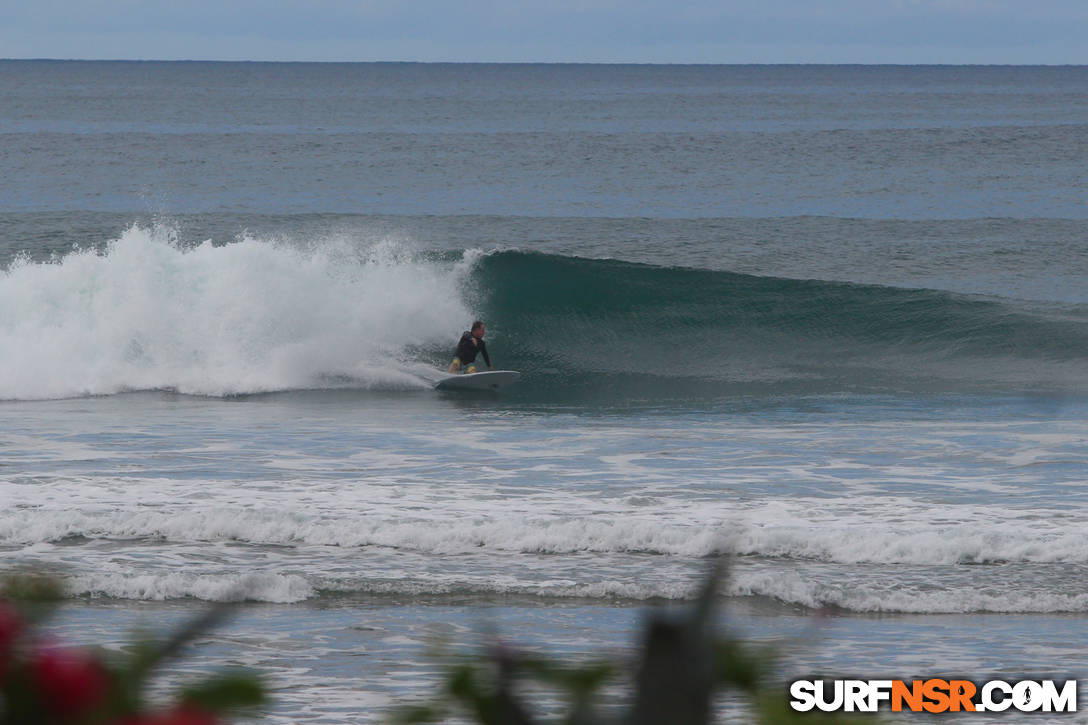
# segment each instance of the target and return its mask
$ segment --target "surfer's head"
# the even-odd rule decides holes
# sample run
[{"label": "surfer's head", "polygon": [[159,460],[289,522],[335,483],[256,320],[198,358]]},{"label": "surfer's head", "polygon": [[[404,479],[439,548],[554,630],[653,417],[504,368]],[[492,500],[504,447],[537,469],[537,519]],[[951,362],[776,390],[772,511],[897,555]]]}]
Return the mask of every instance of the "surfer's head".
[{"label": "surfer's head", "polygon": [[484,323],[479,320],[475,320],[472,325],[471,330],[472,335],[478,339],[483,338],[486,330]]}]

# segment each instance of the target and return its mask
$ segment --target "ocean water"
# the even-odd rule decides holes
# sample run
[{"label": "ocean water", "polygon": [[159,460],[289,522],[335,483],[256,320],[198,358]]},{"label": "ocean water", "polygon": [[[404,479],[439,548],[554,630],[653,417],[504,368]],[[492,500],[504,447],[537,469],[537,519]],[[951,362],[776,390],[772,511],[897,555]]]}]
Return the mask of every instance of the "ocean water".
[{"label": "ocean water", "polygon": [[[565,657],[628,651],[646,610],[690,601],[712,559],[729,554],[722,626],[783,651],[783,680],[820,673],[849,677],[1088,678],[1088,69],[1081,67],[921,67],[116,63],[1,61],[0,85],[0,558],[4,568],[56,573],[70,595],[55,626],[68,638],[119,645],[130,626],[167,627],[217,601],[243,601],[235,619],[195,648],[187,670],[241,662],[268,672],[274,695],[269,722],[379,722],[390,705],[431,693],[438,664],[426,654],[438,638],[469,646],[493,633]],[[522,370],[523,381],[499,394],[438,393],[432,388],[472,319],[483,318],[495,367]]]}]

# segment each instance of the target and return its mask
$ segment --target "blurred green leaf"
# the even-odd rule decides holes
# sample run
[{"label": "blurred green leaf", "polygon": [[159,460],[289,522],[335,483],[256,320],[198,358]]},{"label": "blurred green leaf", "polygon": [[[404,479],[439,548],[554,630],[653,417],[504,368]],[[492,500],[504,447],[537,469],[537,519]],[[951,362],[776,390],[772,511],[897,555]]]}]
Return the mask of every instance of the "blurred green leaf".
[{"label": "blurred green leaf", "polygon": [[756,691],[760,683],[768,677],[773,659],[769,652],[755,650],[734,639],[720,638],[716,643],[715,661],[716,675],[719,683],[728,687],[735,687],[751,692]]},{"label": "blurred green leaf", "polygon": [[426,705],[415,705],[402,708],[394,713],[392,717],[392,722],[397,725],[416,725],[422,723],[432,723],[439,722],[445,719],[447,714],[444,708],[438,706]]},{"label": "blurred green leaf", "polygon": [[234,672],[225,672],[216,675],[201,683],[182,689],[179,699],[183,702],[197,705],[213,713],[230,713],[255,708],[265,703],[264,689],[259,680],[248,673]]},{"label": "blurred green leaf", "polygon": [[11,603],[30,626],[35,626],[51,615],[63,597],[63,587],[55,578],[33,574],[16,573],[5,575],[0,582],[0,595]]}]

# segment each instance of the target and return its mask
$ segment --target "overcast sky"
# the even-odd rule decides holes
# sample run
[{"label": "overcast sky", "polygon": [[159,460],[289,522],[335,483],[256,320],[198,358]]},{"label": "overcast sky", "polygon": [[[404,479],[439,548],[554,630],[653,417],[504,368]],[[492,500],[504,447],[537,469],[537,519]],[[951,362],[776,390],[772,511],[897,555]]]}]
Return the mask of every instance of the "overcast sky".
[{"label": "overcast sky", "polygon": [[1088,64],[1088,0],[321,0],[0,0],[0,58],[156,59],[327,61],[482,61],[704,63],[909,63]]}]

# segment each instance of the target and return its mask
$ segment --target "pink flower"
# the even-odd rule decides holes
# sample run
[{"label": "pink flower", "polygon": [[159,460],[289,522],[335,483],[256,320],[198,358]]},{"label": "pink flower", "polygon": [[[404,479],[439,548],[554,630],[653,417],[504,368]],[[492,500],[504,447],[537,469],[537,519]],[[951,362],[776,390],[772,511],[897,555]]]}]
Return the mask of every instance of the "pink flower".
[{"label": "pink flower", "polygon": [[51,712],[65,716],[77,716],[87,713],[105,701],[109,687],[109,677],[103,665],[87,652],[73,649],[50,648],[37,651],[30,664],[31,680],[36,688],[42,701]]},{"label": "pink flower", "polygon": [[16,638],[23,628],[23,622],[16,609],[6,602],[0,600],[0,657],[6,655],[10,650]]},{"label": "pink flower", "polygon": [[24,625],[22,620],[15,608],[5,602],[0,601],[0,682],[5,678],[15,641],[21,632]]}]

